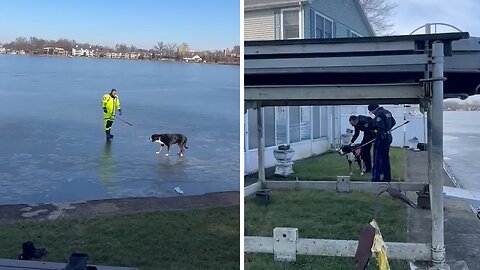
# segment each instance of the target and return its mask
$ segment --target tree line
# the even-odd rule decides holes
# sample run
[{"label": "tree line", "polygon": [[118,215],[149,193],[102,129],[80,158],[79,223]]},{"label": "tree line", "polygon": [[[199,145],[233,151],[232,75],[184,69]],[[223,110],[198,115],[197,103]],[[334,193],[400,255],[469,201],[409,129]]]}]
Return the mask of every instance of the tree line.
[{"label": "tree line", "polygon": [[[183,43],[179,44],[173,43],[167,43],[162,41],[158,42],[150,49],[139,48],[133,45],[121,44],[117,44],[113,47],[97,45],[98,44],[82,43],[64,38],[56,40],[46,40],[41,38],[33,37],[28,38],[22,37],[18,37],[13,41],[2,45],[8,50],[23,51],[30,53],[41,52],[46,47],[57,47],[62,48],[71,53],[72,49],[77,47],[97,51],[107,51],[121,53],[149,53],[155,58],[170,58],[181,59],[185,57],[191,56],[192,53],[188,43]],[[222,61],[231,62],[231,58],[235,58],[239,57],[240,51],[240,46],[237,45],[227,51],[221,50],[207,51],[194,52],[205,60],[210,62],[217,61]]]}]

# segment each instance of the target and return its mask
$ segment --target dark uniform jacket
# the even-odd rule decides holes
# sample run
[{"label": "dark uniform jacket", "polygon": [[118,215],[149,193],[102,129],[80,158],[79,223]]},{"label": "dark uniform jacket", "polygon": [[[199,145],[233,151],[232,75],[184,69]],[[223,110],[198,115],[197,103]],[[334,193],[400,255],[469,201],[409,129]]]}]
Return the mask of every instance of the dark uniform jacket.
[{"label": "dark uniform jacket", "polygon": [[364,133],[364,138],[366,135],[366,133],[372,133],[373,131],[373,122],[372,118],[367,116],[359,115],[358,118],[358,122],[356,126],[355,124],[355,131],[351,141],[352,143],[358,138],[360,131],[363,131]]},{"label": "dark uniform jacket", "polygon": [[377,113],[373,121],[374,130],[375,129],[376,129],[378,133],[389,133],[392,128],[392,127],[396,125],[396,122],[390,111],[387,110],[382,107],[377,108]]}]

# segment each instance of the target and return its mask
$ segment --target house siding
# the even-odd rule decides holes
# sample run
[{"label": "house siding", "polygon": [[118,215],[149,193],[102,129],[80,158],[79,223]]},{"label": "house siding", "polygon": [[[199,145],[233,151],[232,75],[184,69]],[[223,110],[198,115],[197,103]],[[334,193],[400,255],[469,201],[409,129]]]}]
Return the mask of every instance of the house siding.
[{"label": "house siding", "polygon": [[[358,0],[337,0],[335,1],[312,1],[312,5],[309,5],[310,12],[305,12],[305,21],[310,21],[310,14],[312,9],[329,18],[333,20],[336,24],[336,37],[347,37],[347,29],[353,30],[363,36],[370,36],[370,32],[362,19],[361,11],[357,9],[357,5],[353,2]],[[310,22],[309,26],[305,28],[305,32],[308,32],[308,35],[311,36],[310,32]]]},{"label": "house siding", "polygon": [[244,21],[244,38],[246,41],[253,40],[275,40],[275,31],[274,10],[270,9],[271,10],[265,10],[253,11],[245,12]]},{"label": "house siding", "polygon": [[[327,152],[340,142],[342,127],[340,106],[292,106],[282,111],[281,107],[264,108],[263,120],[264,142],[266,146],[265,153],[265,167],[274,166],[276,161],[273,156],[273,151],[278,145],[286,143],[291,145],[295,152],[294,160],[301,159]],[[370,36],[369,27],[365,25],[361,13],[353,0],[345,0],[346,7],[343,0],[313,0],[312,4],[301,6],[301,38],[315,38],[314,20],[315,10],[323,16],[332,21],[332,37],[347,37],[347,30],[350,29],[363,36]],[[286,4],[280,8],[279,7],[245,11],[244,37],[245,41],[254,40],[268,40],[281,39],[281,10],[290,7],[300,8],[297,2],[293,5]],[[250,173],[258,170],[257,155],[257,123],[255,110],[248,110],[244,117],[245,124],[244,149],[244,173]],[[245,4],[265,4],[272,3],[272,0],[245,0]]]}]

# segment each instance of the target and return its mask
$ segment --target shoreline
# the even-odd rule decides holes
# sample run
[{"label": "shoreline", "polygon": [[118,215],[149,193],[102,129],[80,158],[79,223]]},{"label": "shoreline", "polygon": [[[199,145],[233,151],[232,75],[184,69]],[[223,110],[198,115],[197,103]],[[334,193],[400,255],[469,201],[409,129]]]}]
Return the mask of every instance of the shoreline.
[{"label": "shoreline", "polygon": [[83,57],[63,55],[55,55],[35,54],[0,54],[0,55],[19,56],[45,57],[51,57],[68,58],[89,59],[97,59],[116,60],[120,60],[141,61],[164,62],[184,63],[189,64],[204,64],[219,65],[240,66],[240,61],[236,62],[191,62],[175,60],[171,60],[151,59],[138,59],[122,58],[118,58],[96,57]]},{"label": "shoreline", "polygon": [[167,197],[137,197],[110,199],[94,200],[64,203],[17,204],[4,205],[0,205],[0,224],[7,224],[28,221],[53,221],[64,218],[72,218],[76,219],[87,218],[94,218],[100,216],[107,216],[121,214],[129,214],[155,212],[166,212],[213,208],[240,205],[240,191],[228,191],[226,192],[220,192],[206,193],[202,195]]}]

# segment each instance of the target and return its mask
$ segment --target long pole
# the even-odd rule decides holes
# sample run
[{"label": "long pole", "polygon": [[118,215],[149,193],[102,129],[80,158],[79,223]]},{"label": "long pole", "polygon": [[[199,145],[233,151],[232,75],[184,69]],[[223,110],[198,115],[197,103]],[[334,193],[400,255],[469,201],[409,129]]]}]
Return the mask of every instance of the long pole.
[{"label": "long pole", "polygon": [[433,86],[431,114],[431,163],[430,188],[431,204],[432,226],[432,261],[435,269],[444,269],[445,257],[444,232],[443,190],[444,179],[443,162],[443,78],[444,72],[443,68],[444,62],[444,43],[437,41],[433,43],[433,68],[432,72]]},{"label": "long pole", "polygon": [[263,116],[262,107],[260,102],[257,102],[256,108],[257,112],[257,129],[258,151],[258,181],[262,184],[262,188],[265,188],[265,147],[263,135]]},{"label": "long pole", "polygon": [[[377,139],[373,139],[359,146],[355,147],[355,149],[361,148],[362,147],[376,140]],[[390,130],[392,131],[396,130],[396,129],[405,125],[409,123],[411,121],[405,121],[403,124],[399,125],[392,129]]]}]

